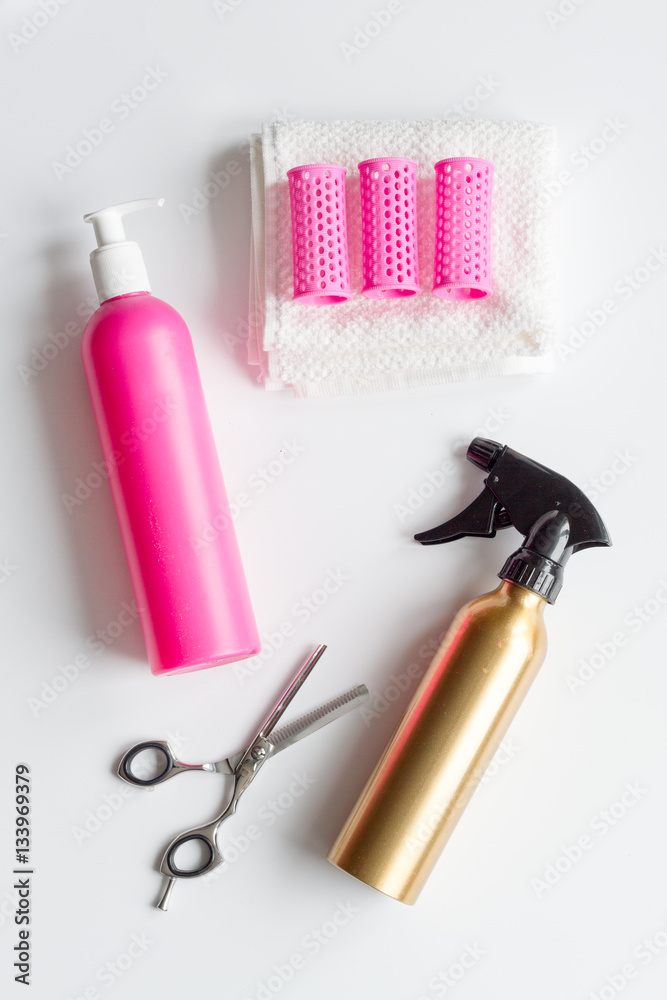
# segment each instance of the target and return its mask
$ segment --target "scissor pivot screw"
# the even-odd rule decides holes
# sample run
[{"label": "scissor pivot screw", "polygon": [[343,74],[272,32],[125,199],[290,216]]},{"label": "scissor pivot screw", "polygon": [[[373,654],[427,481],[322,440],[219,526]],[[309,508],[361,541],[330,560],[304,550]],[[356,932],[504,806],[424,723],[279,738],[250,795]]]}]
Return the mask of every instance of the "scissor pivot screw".
[{"label": "scissor pivot screw", "polygon": [[258,761],[262,759],[266,756],[266,749],[261,746],[255,746],[251,751],[251,756],[253,760]]}]

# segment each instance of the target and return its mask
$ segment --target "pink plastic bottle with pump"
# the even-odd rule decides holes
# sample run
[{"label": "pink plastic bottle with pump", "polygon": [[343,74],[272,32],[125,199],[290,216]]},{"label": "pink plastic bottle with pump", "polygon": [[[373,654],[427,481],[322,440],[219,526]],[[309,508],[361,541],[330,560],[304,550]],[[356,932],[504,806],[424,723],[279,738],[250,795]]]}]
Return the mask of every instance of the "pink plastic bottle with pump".
[{"label": "pink plastic bottle with pump", "polygon": [[190,335],[182,318],[169,306],[152,295],[139,245],[125,240],[122,216],[137,209],[160,206],[164,200],[145,199],[108,208],[84,217],[93,224],[98,245],[90,257],[100,305],[86,326],[82,341],[83,361],[152,671],[156,674],[184,672],[237,660],[258,653],[260,645]]}]

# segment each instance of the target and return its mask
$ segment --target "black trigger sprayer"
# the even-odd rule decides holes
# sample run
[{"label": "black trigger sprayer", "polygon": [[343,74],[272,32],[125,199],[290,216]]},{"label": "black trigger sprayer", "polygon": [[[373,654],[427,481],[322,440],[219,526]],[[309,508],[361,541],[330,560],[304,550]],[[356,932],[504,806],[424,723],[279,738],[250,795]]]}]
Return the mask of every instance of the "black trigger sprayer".
[{"label": "black trigger sprayer", "polygon": [[501,579],[521,585],[553,604],[562,586],[563,568],[572,554],[589,547],[610,545],[611,541],[600,515],[582,491],[566,478],[505,446],[484,438],[475,438],[469,446],[466,457],[472,463],[489,474],[481,493],[462,513],[431,530],[415,535],[415,539],[425,545],[439,544],[468,536],[494,537],[497,530],[512,525],[525,536],[523,545],[509,557],[499,574]]},{"label": "black trigger sprayer", "polygon": [[500,587],[469,602],[459,611],[422,680],[404,716],[330,852],[329,859],[340,868],[402,902],[414,903],[467,803],[487,769],[546,654],[546,634],[542,615],[547,604],[554,604],[562,585],[564,567],[572,554],[587,548],[612,544],[604,524],[586,494],[566,478],[510,448],[484,438],[474,438],[467,451],[467,459],[488,474],[482,492],[463,512],[433,529],[414,536],[422,545],[432,545],[472,536],[493,538],[498,530],[513,526],[524,536],[522,545],[506,560],[500,572]]}]

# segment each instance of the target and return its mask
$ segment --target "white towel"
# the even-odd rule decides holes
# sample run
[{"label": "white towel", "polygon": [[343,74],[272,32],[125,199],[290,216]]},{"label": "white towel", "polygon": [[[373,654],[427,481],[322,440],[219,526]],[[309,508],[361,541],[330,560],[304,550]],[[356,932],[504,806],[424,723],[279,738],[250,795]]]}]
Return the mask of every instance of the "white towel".
[{"label": "white towel", "polygon": [[[427,385],[519,373],[549,372],[553,364],[551,351],[555,333],[552,246],[552,201],[543,192],[556,164],[556,128],[539,123],[470,120],[357,122],[280,121],[267,124],[251,141],[252,227],[249,362],[260,366],[266,389],[292,388],[297,396],[319,397]],[[494,163],[491,240],[493,296],[475,300],[444,301],[432,294],[434,242],[435,161],[452,156],[482,157]],[[418,240],[421,294],[408,298],[379,301],[361,296],[361,233],[358,162],[371,156],[406,156],[418,161]],[[321,307],[293,302],[291,222],[287,172],[292,166],[329,161],[346,167],[347,223],[353,296],[347,301]]]}]

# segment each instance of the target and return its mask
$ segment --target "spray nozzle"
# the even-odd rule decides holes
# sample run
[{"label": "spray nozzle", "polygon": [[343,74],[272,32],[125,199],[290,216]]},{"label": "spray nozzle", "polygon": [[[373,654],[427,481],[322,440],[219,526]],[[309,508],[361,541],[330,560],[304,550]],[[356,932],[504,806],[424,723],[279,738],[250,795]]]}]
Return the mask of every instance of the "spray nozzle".
[{"label": "spray nozzle", "polygon": [[86,214],[83,221],[92,224],[97,242],[99,248],[115,243],[125,242],[126,238],[124,230],[123,217],[128,214],[145,208],[160,207],[164,204],[164,198],[145,198],[131,201]]},{"label": "spray nozzle", "polygon": [[92,269],[100,303],[122,295],[139,292],[150,292],[150,286],[140,248],[135,242],[127,241],[125,236],[123,218],[127,214],[146,208],[161,207],[164,203],[164,198],[146,198],[115,205],[84,215],[84,221],[93,225],[97,246],[90,255]]},{"label": "spray nozzle", "polygon": [[598,512],[583,492],[566,478],[505,446],[484,438],[475,438],[468,448],[467,459],[488,474],[481,494],[460,514],[431,530],[415,535],[416,540],[425,545],[443,543],[467,536],[494,537],[497,530],[513,525],[525,537],[523,545],[509,557],[499,575],[532,590],[553,604],[561,588],[563,568],[571,554],[590,547],[611,545],[609,535]]}]

